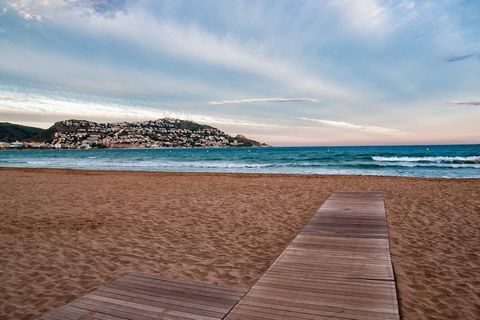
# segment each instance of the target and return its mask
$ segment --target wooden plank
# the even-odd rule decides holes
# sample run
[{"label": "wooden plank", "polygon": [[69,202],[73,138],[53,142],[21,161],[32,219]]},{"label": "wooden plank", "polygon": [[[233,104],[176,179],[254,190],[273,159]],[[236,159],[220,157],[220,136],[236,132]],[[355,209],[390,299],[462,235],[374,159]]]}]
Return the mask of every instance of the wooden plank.
[{"label": "wooden plank", "polygon": [[152,298],[154,297],[158,299],[174,299],[179,302],[187,302],[199,305],[223,308],[226,304],[238,301],[238,299],[226,299],[222,297],[211,297],[194,294],[187,294],[183,292],[170,290],[167,288],[162,290],[163,292],[154,291],[155,288],[150,287],[144,288],[139,285],[135,286],[123,286],[123,283],[116,282],[115,284],[110,284],[103,287],[98,291],[118,291],[125,295],[138,295],[147,296]]},{"label": "wooden plank", "polygon": [[196,314],[214,317],[223,314],[227,313],[230,309],[227,307],[222,308],[218,307],[213,307],[176,300],[174,296],[173,299],[153,297],[146,295],[138,294],[111,289],[109,290],[97,290],[94,295],[89,296],[96,299],[105,299],[105,298],[117,300],[121,303],[128,301],[145,307],[147,306],[157,308],[161,308],[165,310],[173,309],[187,312],[191,311]]},{"label": "wooden plank", "polygon": [[247,289],[241,288],[236,288],[172,279],[166,279],[141,273],[131,273],[101,287],[96,290],[65,305],[48,312],[39,319],[46,320],[82,320],[86,319],[105,320],[155,320],[159,319],[180,320],[194,319],[199,320],[208,320],[223,319],[226,315],[244,295]]},{"label": "wooden plank", "polygon": [[306,319],[399,319],[398,305],[393,271],[389,253],[388,233],[383,194],[378,192],[358,193],[334,193],[330,197],[278,258],[228,315],[226,319],[258,320],[269,319],[301,320]]},{"label": "wooden plank", "polygon": [[125,278],[136,277],[143,278],[153,283],[167,283],[170,285],[176,284],[182,287],[190,287],[188,288],[195,287],[202,288],[202,290],[210,292],[217,292],[235,294],[242,293],[246,293],[249,289],[244,288],[225,286],[208,284],[204,283],[175,279],[171,279],[159,278],[156,276],[138,272],[131,272],[126,275]]},{"label": "wooden plank", "polygon": [[195,319],[199,320],[228,319],[283,319],[287,320],[320,319],[393,319],[399,319],[395,285],[389,250],[387,222],[385,214],[383,193],[334,193],[324,204],[267,271],[247,293],[247,289],[235,288],[171,279],[165,279],[137,272],[128,274],[64,306],[48,312],[41,319],[49,320],[68,319],[74,320],[87,319],[119,320],[123,319],[140,320],[166,319],[177,320]]}]

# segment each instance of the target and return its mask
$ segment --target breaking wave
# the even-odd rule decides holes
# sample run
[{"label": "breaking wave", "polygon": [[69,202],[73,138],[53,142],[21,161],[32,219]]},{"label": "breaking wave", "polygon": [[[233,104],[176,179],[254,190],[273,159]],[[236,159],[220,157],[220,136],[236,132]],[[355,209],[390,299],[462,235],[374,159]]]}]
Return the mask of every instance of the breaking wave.
[{"label": "breaking wave", "polygon": [[462,157],[456,156],[452,157],[448,156],[424,157],[392,157],[372,156],[371,159],[375,161],[388,162],[408,162],[431,163],[441,163],[464,164],[480,164],[480,156],[474,156]]},{"label": "breaking wave", "polygon": [[63,168],[109,170],[124,170],[194,172],[223,172],[268,173],[319,174],[344,174],[463,178],[480,178],[480,145],[467,145],[463,146],[436,146],[430,150],[416,146],[382,147],[314,147],[231,149],[148,149],[96,150],[0,150],[0,167]]}]

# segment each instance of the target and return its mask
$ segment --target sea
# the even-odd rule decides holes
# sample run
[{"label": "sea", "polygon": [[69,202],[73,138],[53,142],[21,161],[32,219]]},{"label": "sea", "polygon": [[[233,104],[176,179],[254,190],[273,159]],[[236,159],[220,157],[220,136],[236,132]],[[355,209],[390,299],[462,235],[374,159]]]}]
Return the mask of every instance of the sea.
[{"label": "sea", "polygon": [[261,173],[359,175],[426,177],[459,178],[480,178],[480,145],[433,145],[429,146],[385,146],[321,147],[276,147],[254,148],[176,148],[154,149],[112,149],[78,150],[0,150],[0,167],[93,169],[102,170],[123,170],[177,172]]}]

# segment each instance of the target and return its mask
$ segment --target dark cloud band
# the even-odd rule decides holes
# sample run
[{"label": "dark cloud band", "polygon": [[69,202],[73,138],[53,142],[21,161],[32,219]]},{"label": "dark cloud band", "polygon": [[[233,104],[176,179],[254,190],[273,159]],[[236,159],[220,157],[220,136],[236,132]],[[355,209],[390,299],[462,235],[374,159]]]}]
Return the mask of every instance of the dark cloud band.
[{"label": "dark cloud band", "polygon": [[480,59],[480,54],[474,53],[469,54],[456,56],[454,56],[449,57],[444,61],[451,63],[451,62],[455,62],[462,61],[470,59],[477,57]]},{"label": "dark cloud band", "polygon": [[480,100],[474,101],[476,100],[462,100],[458,101],[453,101],[450,103],[457,105],[465,105],[476,106],[480,106]]}]

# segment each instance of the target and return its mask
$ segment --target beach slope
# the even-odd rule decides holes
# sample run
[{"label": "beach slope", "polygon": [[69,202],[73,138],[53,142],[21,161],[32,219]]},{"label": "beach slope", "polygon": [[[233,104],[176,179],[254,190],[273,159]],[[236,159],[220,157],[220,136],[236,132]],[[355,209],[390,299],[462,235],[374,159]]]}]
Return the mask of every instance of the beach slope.
[{"label": "beach slope", "polygon": [[480,250],[480,179],[432,179],[389,177],[232,174],[197,174],[27,169],[0,169],[0,284],[0,319],[33,319],[50,309],[63,304],[127,272],[138,271],[170,277],[245,287],[251,286],[333,191],[385,191],[392,255],[399,294],[402,316],[406,319],[472,319],[480,317]]}]

